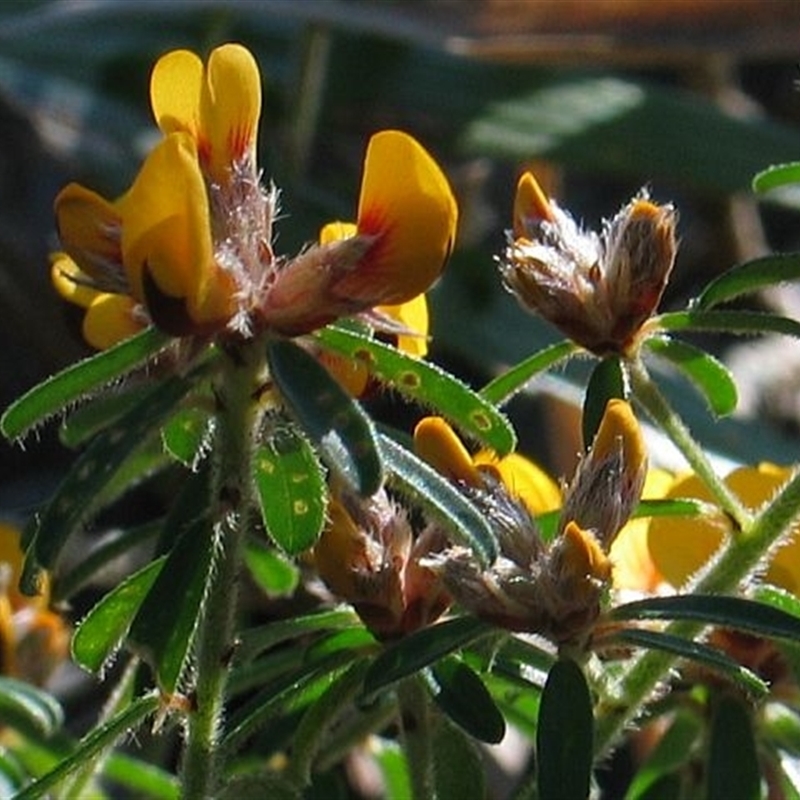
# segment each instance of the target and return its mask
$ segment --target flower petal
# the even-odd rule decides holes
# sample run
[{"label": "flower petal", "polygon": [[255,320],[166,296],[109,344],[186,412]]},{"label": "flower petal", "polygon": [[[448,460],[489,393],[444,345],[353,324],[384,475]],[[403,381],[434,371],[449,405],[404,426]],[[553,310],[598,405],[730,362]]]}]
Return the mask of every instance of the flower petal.
[{"label": "flower petal", "polygon": [[333,290],[337,296],[369,306],[403,303],[426,291],[439,276],[452,249],[457,221],[457,206],[446,178],[432,157],[411,137],[399,131],[387,130],[373,136],[367,148],[358,214],[358,234],[378,237],[356,269],[337,282]]},{"label": "flower petal", "polygon": [[60,192],[55,201],[55,210],[59,235],[63,249],[80,267],[83,272],[103,288],[116,288],[122,291],[124,287],[120,238],[122,221],[118,207],[94,192],[76,183],[71,183]]},{"label": "flower petal", "polygon": [[146,326],[136,315],[137,304],[134,299],[126,295],[104,293],[97,296],[89,306],[83,321],[82,332],[85,340],[92,346],[101,350],[106,349],[140,332]]},{"label": "flower petal", "polygon": [[200,98],[204,70],[202,60],[194,53],[187,50],[177,50],[166,54],[158,60],[151,75],[150,89],[151,103],[156,123],[165,135],[181,131],[188,132],[195,138],[199,137],[201,123],[200,110]]},{"label": "flower petal", "polygon": [[450,480],[463,482],[475,487],[480,487],[483,483],[479,472],[475,467],[469,452],[447,422],[442,417],[427,417],[420,420],[414,431],[414,449],[417,454],[443,476]]},{"label": "flower petal", "polygon": [[561,507],[562,493],[557,483],[539,467],[526,457],[515,452],[501,458],[488,451],[481,451],[474,457],[475,466],[488,465],[495,471],[513,498],[522,502],[533,516],[556,510]]},{"label": "flower petal", "polygon": [[396,345],[399,350],[415,357],[424,358],[428,351],[428,338],[429,322],[428,303],[425,295],[421,294],[406,302],[395,305],[383,305],[376,307],[376,311],[387,316],[401,324],[410,333],[398,335]]},{"label": "flower petal", "polygon": [[144,297],[144,274],[145,270],[159,292],[167,297],[185,301],[187,315],[201,327],[210,323],[224,323],[233,314],[233,280],[214,262],[208,202],[204,181],[198,165],[194,141],[186,133],[175,133],[168,136],[150,153],[125,200],[123,235],[123,256],[135,296]]}]

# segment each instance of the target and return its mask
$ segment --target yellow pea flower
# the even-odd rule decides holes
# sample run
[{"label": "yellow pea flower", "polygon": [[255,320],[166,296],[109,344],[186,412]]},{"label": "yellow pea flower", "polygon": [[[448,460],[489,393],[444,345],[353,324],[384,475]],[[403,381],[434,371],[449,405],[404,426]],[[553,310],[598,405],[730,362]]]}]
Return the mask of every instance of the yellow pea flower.
[{"label": "yellow pea flower", "polygon": [[458,209],[449,186],[435,160],[411,137],[399,131],[384,131],[373,136],[368,144],[356,223],[291,257],[276,257],[272,245],[272,228],[277,209],[277,190],[262,188],[256,160],[257,125],[261,107],[261,82],[254,58],[242,45],[230,44],[214,49],[205,65],[197,55],[181,49],[158,60],[151,78],[151,100],[155,119],[164,136],[145,161],[130,190],[113,203],[74,183],[62,190],[55,203],[63,255],[54,257],[53,282],[63,297],[85,309],[84,335],[93,346],[105,348],[151,322],[173,336],[252,336],[265,329],[292,336],[308,333],[342,316],[374,312],[372,316],[400,320],[401,346],[423,356],[428,313],[422,295],[439,276],[453,244]]},{"label": "yellow pea flower", "polygon": [[[711,520],[700,517],[680,519],[653,518],[648,528],[648,548],[654,565],[668,583],[678,589],[710,560],[723,544],[726,532],[724,519]],[[793,469],[769,463],[762,463],[738,468],[725,477],[725,482],[749,509],[756,510],[772,498],[793,473]],[[769,559],[763,580],[800,595],[800,538],[795,530],[794,535],[780,546]],[[668,498],[687,497],[713,502],[713,497],[703,482],[693,474],[677,475],[664,495]]]}]

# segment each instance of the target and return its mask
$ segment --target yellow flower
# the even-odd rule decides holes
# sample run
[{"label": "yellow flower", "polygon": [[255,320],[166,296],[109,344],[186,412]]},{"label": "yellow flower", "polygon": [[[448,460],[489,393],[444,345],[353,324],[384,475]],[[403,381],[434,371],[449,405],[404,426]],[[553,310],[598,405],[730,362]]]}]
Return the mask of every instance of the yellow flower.
[{"label": "yellow flower", "polygon": [[635,197],[612,219],[606,222],[600,234],[582,231],[572,217],[546,196],[530,173],[525,172],[518,183],[509,244],[501,261],[501,273],[506,284],[526,308],[539,314],[584,348],[599,356],[614,353],[626,354],[635,343],[637,333],[659,303],[672,269],[677,245],[675,236],[676,214],[672,205],[655,205],[644,192]]},{"label": "yellow flower", "polygon": [[53,671],[68,657],[69,633],[64,621],[60,616],[48,608],[49,598],[46,582],[43,594],[31,598],[19,593],[18,586],[24,557],[20,545],[20,531],[14,526],[0,522],[0,674],[18,677],[40,685],[44,684]]},{"label": "yellow flower", "polygon": [[261,81],[252,55],[241,45],[229,44],[213,50],[206,65],[192,52],[181,50],[167,54],[154,66],[150,96],[156,121],[164,136],[146,159],[130,190],[113,203],[76,184],[64,188],[55,203],[63,254],[54,257],[53,282],[64,298],[86,309],[83,333],[92,345],[105,348],[152,322],[173,336],[228,335],[250,337],[265,329],[292,336],[307,333],[340,317],[369,312],[377,306],[384,318],[411,316],[406,345],[424,353],[424,337],[413,336],[414,328],[427,313],[420,296],[438,278],[453,244],[457,212],[451,189],[437,164],[413,138],[399,131],[385,131],[372,136],[367,149],[356,224],[292,257],[275,257],[272,246],[272,228],[277,208],[277,191],[262,188],[256,160],[257,125],[261,107]]},{"label": "yellow flower", "polygon": [[[723,544],[727,531],[725,519],[721,514],[718,519],[698,518],[673,519],[665,518],[653,518],[648,528],[648,549],[654,565],[668,583],[677,588],[683,586],[689,578],[705,566]],[[762,462],[755,467],[747,466],[736,469],[725,478],[725,482],[749,509],[756,510],[772,498],[793,473],[793,469]],[[796,533],[770,556],[763,580],[800,595],[800,539]],[[693,474],[677,475],[664,495],[668,498],[687,497],[713,502],[713,497],[703,482]]]}]

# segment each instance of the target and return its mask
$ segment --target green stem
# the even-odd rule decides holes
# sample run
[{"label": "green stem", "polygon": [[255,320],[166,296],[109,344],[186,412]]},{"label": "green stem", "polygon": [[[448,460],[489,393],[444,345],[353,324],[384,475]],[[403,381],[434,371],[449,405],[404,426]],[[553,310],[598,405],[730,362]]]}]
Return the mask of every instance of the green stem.
[{"label": "green stem", "polygon": [[693,471],[706,485],[720,506],[730,517],[740,530],[747,530],[752,520],[751,515],[736,496],[716,473],[703,449],[694,438],[681,418],[674,410],[651,378],[641,360],[637,359],[626,362],[634,395],[653,420],[669,437],[686,459]]},{"label": "green stem", "polygon": [[217,391],[218,405],[211,498],[213,523],[215,527],[215,557],[197,633],[195,707],[188,717],[186,745],[182,769],[183,797],[187,800],[208,800],[216,796],[220,774],[218,741],[224,709],[224,698],[230,658],[234,641],[238,575],[242,564],[243,543],[248,527],[250,503],[250,469],[254,431],[257,421],[258,408],[253,399],[264,364],[264,348],[261,340],[254,340],[223,357],[223,367]]},{"label": "green stem", "polygon": [[400,714],[403,744],[409,771],[413,800],[432,800],[435,796],[432,757],[432,733],[427,691],[421,677],[411,677],[398,684],[397,692]]},{"label": "green stem", "polygon": [[[753,521],[747,530],[731,537],[721,555],[705,573],[701,574],[689,589],[699,594],[735,594],[742,583],[760,567],[766,554],[791,530],[800,517],[800,471],[785,485],[776,497]],[[637,715],[658,682],[663,679],[676,660],[674,656],[660,651],[650,650],[640,656],[618,682],[611,696],[602,700],[596,709],[595,751],[598,756],[604,755],[611,746],[624,726]],[[700,634],[705,626],[701,623],[682,621],[676,621],[665,627],[666,633],[690,639]]]}]

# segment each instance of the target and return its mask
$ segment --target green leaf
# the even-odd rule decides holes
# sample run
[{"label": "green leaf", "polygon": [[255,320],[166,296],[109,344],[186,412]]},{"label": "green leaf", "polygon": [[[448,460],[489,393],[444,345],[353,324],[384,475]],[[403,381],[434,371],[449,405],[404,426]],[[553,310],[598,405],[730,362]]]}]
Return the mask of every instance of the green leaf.
[{"label": "green leaf", "polygon": [[433,771],[436,798],[458,800],[484,800],[487,796],[484,764],[478,747],[457,727],[451,724],[445,719],[435,726],[432,739]]},{"label": "green leaf", "polygon": [[505,736],[505,721],[480,677],[467,665],[455,657],[446,657],[441,659],[432,666],[428,674],[428,684],[435,702],[450,719],[477,740],[491,744],[498,744]]},{"label": "green leaf", "polygon": [[215,549],[214,537],[225,532],[217,532],[207,518],[201,517],[189,526],[180,537],[166,559],[141,605],[131,625],[128,637],[129,646],[155,669],[160,690],[169,693],[175,691],[186,663],[205,595]]},{"label": "green leaf", "polygon": [[652,788],[665,777],[677,771],[687,763],[690,752],[704,729],[702,721],[696,714],[687,711],[679,710],[671,724],[636,773],[625,795],[625,800],[648,800]]},{"label": "green leaf", "polygon": [[67,447],[75,448],[83,444],[103,429],[115,423],[121,416],[129,411],[140,402],[142,397],[148,390],[147,385],[137,385],[131,389],[122,391],[118,390],[106,392],[88,400],[75,410],[69,413],[63,421],[59,433],[61,442]]},{"label": "green leaf", "polygon": [[591,696],[582,670],[573,660],[561,659],[550,670],[541,697],[536,740],[536,750],[538,769],[537,779],[540,800],[564,800],[568,798],[588,798],[592,768],[593,736],[593,717]]},{"label": "green leaf", "polygon": [[762,333],[775,333],[800,338],[800,323],[792,319],[766,313],[746,311],[716,311],[691,310],[678,312],[669,312],[653,318],[655,325],[666,331],[685,330],[726,333],[737,335],[750,335]]},{"label": "green leaf", "polygon": [[382,434],[381,443],[383,458],[389,472],[389,483],[440,520],[446,526],[453,541],[470,548],[484,565],[492,563],[497,555],[497,546],[494,534],[485,516],[451,484],[426,463],[388,437]]},{"label": "green leaf", "polygon": [[650,337],[644,343],[655,354],[669,361],[683,372],[704,397],[713,413],[718,417],[728,415],[735,410],[738,400],[738,394],[735,382],[730,372],[721,362],[701,349],[685,342],[664,337]]},{"label": "green leaf", "polygon": [[167,421],[161,432],[163,445],[167,452],[182,464],[191,469],[195,467],[208,441],[211,418],[208,412],[204,409],[194,406],[180,410]]},{"label": "green leaf", "polygon": [[369,496],[379,489],[382,481],[382,468],[373,424],[366,414],[317,360],[304,349],[290,340],[276,339],[267,344],[267,355],[271,374],[290,412],[318,450],[325,462],[359,494]]},{"label": "green leaf", "polygon": [[296,555],[315,545],[324,525],[328,492],[324,473],[313,449],[304,437],[291,430],[282,430],[275,433],[267,443],[257,448],[252,463],[254,481],[267,534],[287,554]]},{"label": "green leaf", "polygon": [[691,498],[672,498],[665,499],[642,500],[632,514],[632,518],[663,517],[685,517],[708,516],[718,513],[718,507],[711,503]]},{"label": "green leaf", "polygon": [[565,340],[552,345],[548,346],[503,372],[483,387],[479,393],[484,399],[496,406],[502,406],[521,390],[540,373],[564,362],[580,350],[579,346],[569,340]]},{"label": "green leaf", "polygon": [[134,549],[140,547],[158,535],[164,523],[161,519],[125,530],[114,530],[104,537],[81,559],[68,570],[59,570],[51,586],[51,601],[57,604],[71,598],[101,571],[107,568],[115,560]]},{"label": "green leaf", "polygon": [[15,796],[15,800],[35,800],[45,796],[48,791],[59,784],[73,773],[83,767],[85,763],[111,748],[123,738],[131,735],[144,720],[158,709],[160,701],[157,693],[150,693],[137,699],[109,720],[97,726],[81,740],[75,749],[67,756],[60,760],[56,767],[38,779]]},{"label": "green leaf", "polygon": [[57,700],[47,692],[21,680],[0,675],[0,717],[5,725],[19,729],[25,733],[44,738],[51,736],[61,727],[64,721],[63,712]]},{"label": "green leaf", "polygon": [[692,310],[708,310],[721,303],[727,302],[741,296],[754,293],[765,288],[800,279],[800,253],[784,253],[765,256],[737,265],[723,273],[706,285],[698,297],[691,304]]},{"label": "green leaf", "polygon": [[707,645],[662,632],[632,628],[624,628],[617,631],[606,640],[610,643],[660,650],[702,664],[706,667],[727,677],[757,697],[767,695],[769,686],[755,674],[718,649]]},{"label": "green leaf", "polygon": [[92,608],[78,625],[71,644],[73,658],[83,669],[99,674],[123,641],[139,608],[163,566],[166,556],[162,556],[126,578],[105,596]]},{"label": "green leaf", "polygon": [[516,435],[508,420],[486,399],[473,391],[462,382],[433,364],[412,357],[392,347],[365,336],[333,327],[329,327],[318,333],[319,342],[326,347],[365,364],[371,374],[403,395],[434,409],[449,420],[463,433],[480,441],[500,455],[504,455],[512,451],[516,444]]},{"label": "green leaf", "polygon": [[129,458],[145,445],[158,426],[192,385],[191,378],[173,378],[156,386],[144,396],[141,403],[122,417],[111,427],[98,434],[84,453],[76,461],[43,511],[32,541],[28,547],[22,582],[23,589],[36,593],[39,569],[52,569],[68,537],[94,512],[103,493],[125,466]]},{"label": "green leaf", "polygon": [[748,710],[741,699],[731,695],[724,695],[717,700],[711,723],[709,752],[707,764],[707,800],[729,800],[734,797],[738,800],[758,800],[762,797],[760,769],[752,721]]},{"label": "green leaf", "polygon": [[123,342],[73,365],[36,386],[12,404],[0,417],[0,431],[7,439],[15,439],[22,436],[34,426],[62,410],[77,400],[128,372],[164,348],[171,339],[154,328],[150,328]]},{"label": "green leaf", "polygon": [[319,631],[340,630],[362,626],[358,617],[350,608],[343,608],[275,622],[256,628],[246,630],[240,634],[240,642],[236,652],[237,663],[242,663],[254,658],[264,651],[284,642]]},{"label": "green leaf", "polygon": [[367,695],[373,695],[380,690],[433,664],[445,656],[473,642],[494,630],[489,624],[472,617],[458,617],[421,629],[390,646],[376,658],[365,677],[364,690]]},{"label": "green leaf", "polygon": [[763,193],[777,188],[781,188],[789,184],[795,184],[800,183],[800,162],[789,162],[787,163],[773,165],[768,168],[757,173],[754,177],[752,183],[752,187],[755,192]]},{"label": "green leaf", "polygon": [[248,541],[245,546],[244,559],[251,576],[268,597],[290,597],[294,592],[299,582],[299,572],[297,567],[274,549],[260,541]]},{"label": "green leaf", "polygon": [[385,800],[407,800],[412,796],[412,792],[407,760],[403,748],[395,741],[381,738],[377,740],[374,749],[374,755],[385,789]]},{"label": "green leaf", "polygon": [[609,618],[616,620],[670,620],[685,619],[736,629],[767,638],[800,638],[800,619],[773,606],[740,597],[690,594],[650,598],[618,606],[609,612]]},{"label": "green leaf", "polygon": [[584,449],[588,450],[592,444],[603,417],[608,401],[615,398],[627,399],[629,393],[626,384],[626,378],[621,367],[620,360],[617,356],[610,356],[599,361],[593,369],[586,388],[582,414],[582,432]]},{"label": "green leaf", "polygon": [[180,786],[179,779],[174,775],[150,763],[140,760],[119,752],[115,752],[109,756],[103,770],[104,778],[128,789],[132,796],[139,798],[152,798],[152,800],[179,800],[180,794]]}]

